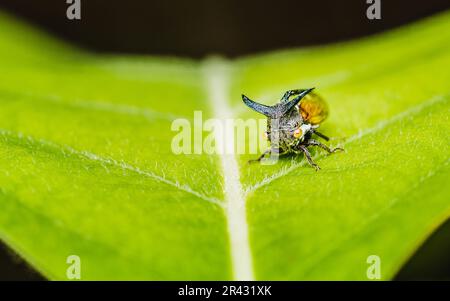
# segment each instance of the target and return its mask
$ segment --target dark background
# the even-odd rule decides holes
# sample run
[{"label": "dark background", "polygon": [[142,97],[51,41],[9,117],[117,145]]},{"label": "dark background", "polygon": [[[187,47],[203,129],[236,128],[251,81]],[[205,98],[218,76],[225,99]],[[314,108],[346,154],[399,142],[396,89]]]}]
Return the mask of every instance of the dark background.
[{"label": "dark background", "polygon": [[[0,0],[0,10],[4,10],[36,25],[56,36],[81,47],[100,52],[148,54],[157,55],[175,55],[199,58],[209,54],[220,54],[231,57],[284,48],[330,43],[368,35],[399,26],[450,8],[450,1],[446,0],[413,1],[409,0],[381,0],[382,20],[368,20],[366,16],[367,0],[323,0],[319,1],[281,0],[276,1],[236,0],[151,0],[142,1],[81,0],[82,19],[78,21],[70,21],[66,18],[67,0]],[[428,239],[415,255],[409,260],[396,277],[397,280],[421,279],[450,279],[450,220]],[[38,280],[44,278],[34,271],[7,247],[0,243],[0,280]]]},{"label": "dark background", "polygon": [[80,21],[70,21],[66,18],[67,0],[0,0],[0,7],[40,26],[57,36],[89,49],[98,51],[202,57],[208,54],[222,54],[230,57],[275,49],[327,43],[349,39],[375,33],[413,21],[450,7],[450,0],[381,0],[382,20],[368,20],[366,16],[367,0],[274,0],[270,1],[256,0],[115,0],[81,0],[82,17]]}]

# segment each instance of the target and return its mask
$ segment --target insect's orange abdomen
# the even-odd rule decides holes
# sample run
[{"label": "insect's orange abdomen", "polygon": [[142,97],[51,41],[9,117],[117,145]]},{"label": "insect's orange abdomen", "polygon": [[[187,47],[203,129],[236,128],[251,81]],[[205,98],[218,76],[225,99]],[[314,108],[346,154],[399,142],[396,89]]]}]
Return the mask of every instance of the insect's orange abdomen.
[{"label": "insect's orange abdomen", "polygon": [[301,115],[304,121],[314,125],[318,124],[322,122],[327,118],[328,114],[328,107],[325,101],[321,97],[314,93],[310,93],[304,97],[300,103],[299,107]]}]

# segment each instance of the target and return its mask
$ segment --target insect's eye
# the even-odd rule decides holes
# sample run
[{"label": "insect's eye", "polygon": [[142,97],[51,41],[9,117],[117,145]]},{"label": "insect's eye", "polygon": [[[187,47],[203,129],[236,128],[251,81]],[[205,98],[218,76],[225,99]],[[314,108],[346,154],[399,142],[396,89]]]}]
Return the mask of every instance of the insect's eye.
[{"label": "insect's eye", "polygon": [[294,132],[294,137],[297,138],[301,137],[303,133],[301,129],[299,128],[297,128]]}]

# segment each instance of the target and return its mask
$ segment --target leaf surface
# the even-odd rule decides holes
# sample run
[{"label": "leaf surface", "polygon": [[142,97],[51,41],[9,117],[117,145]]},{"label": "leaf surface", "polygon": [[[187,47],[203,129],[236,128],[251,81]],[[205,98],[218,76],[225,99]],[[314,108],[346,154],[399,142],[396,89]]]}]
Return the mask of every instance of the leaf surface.
[{"label": "leaf surface", "polygon": [[[367,257],[374,254],[381,258],[382,279],[390,279],[433,230],[449,217],[450,207],[448,182],[449,170],[450,14],[445,13],[403,28],[355,41],[328,46],[278,52],[230,61],[211,59],[200,62],[181,59],[92,55],[63,44],[4,15],[0,15],[0,180],[0,237],[44,275],[52,279],[66,279],[66,257],[73,254],[81,257],[82,279],[188,279],[192,280],[243,279],[366,279]],[[313,87],[328,101],[331,114],[320,130],[335,138],[330,144],[345,146],[346,152],[329,156],[314,150],[315,160],[323,169],[316,173],[299,157],[284,157],[275,165],[247,165],[247,160],[257,155],[175,155],[171,149],[173,120],[184,117],[193,123],[194,111],[201,111],[204,118],[261,118],[241,104],[240,93],[267,104],[275,103],[287,89]],[[202,143],[193,139],[194,146]]]}]

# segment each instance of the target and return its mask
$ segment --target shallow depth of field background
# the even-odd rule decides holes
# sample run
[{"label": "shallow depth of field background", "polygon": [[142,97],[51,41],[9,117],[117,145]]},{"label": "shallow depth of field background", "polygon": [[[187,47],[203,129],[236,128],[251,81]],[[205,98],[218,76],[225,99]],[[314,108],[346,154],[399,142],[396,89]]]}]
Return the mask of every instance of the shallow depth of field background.
[{"label": "shallow depth of field background", "polygon": [[[376,33],[408,23],[450,8],[450,1],[434,0],[422,1],[418,4],[405,0],[382,0],[382,20],[367,20],[366,15],[366,0],[336,1],[331,0],[313,1],[282,0],[278,1],[241,1],[237,0],[221,1],[194,0],[190,1],[177,0],[159,1],[126,1],[82,0],[82,21],[68,21],[65,13],[67,6],[64,0],[44,0],[38,1],[16,0],[12,1],[0,0],[0,9],[27,21],[74,45],[93,51],[109,53],[124,53],[201,58],[211,54],[218,54],[229,57],[234,57],[259,53],[267,51],[343,41]],[[396,279],[441,278],[450,278],[450,246],[441,243],[450,236],[450,223],[448,222],[438,230],[406,265]],[[38,275],[17,258],[3,245],[0,250],[0,279],[41,279]]]},{"label": "shallow depth of field background", "polygon": [[233,0],[219,1],[197,0],[188,1],[178,0],[156,0],[152,1],[138,0],[125,1],[115,0],[82,0],[82,21],[69,21],[66,17],[66,0],[42,0],[38,1],[24,0],[0,0],[0,9],[8,11],[29,21],[59,37],[89,49],[107,52],[113,52],[202,57],[215,53],[232,57],[279,49],[336,42],[364,36],[406,24],[450,7],[450,2],[445,0],[410,1],[406,0],[381,0],[382,8],[382,20],[368,20],[366,16],[367,0],[354,0],[338,1],[328,0],[314,1],[296,0],[262,1],[253,0],[245,1]]}]

